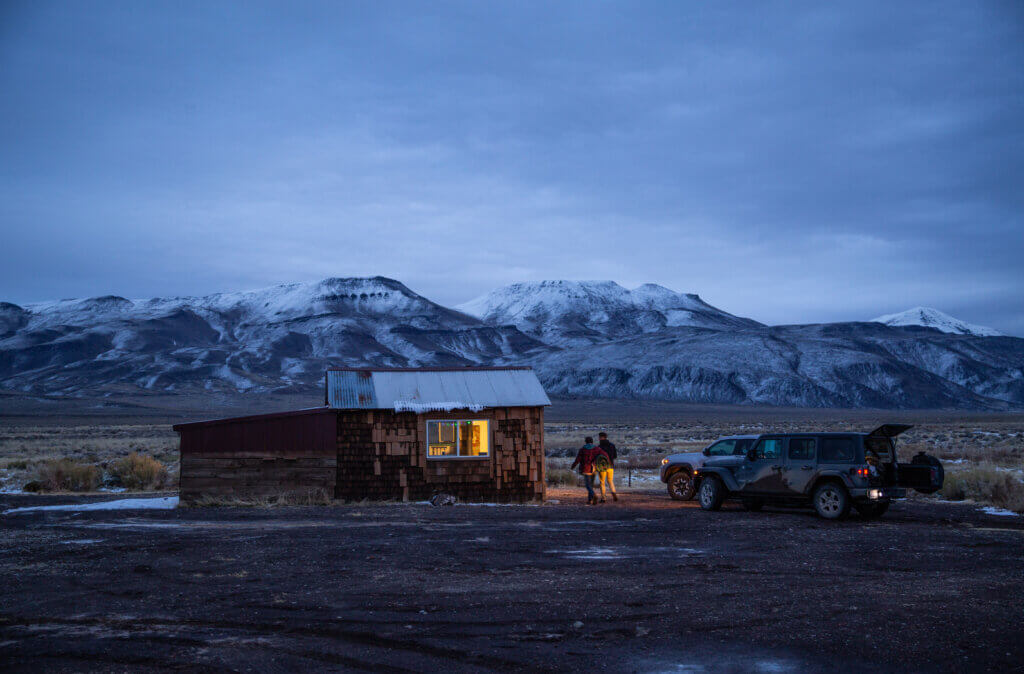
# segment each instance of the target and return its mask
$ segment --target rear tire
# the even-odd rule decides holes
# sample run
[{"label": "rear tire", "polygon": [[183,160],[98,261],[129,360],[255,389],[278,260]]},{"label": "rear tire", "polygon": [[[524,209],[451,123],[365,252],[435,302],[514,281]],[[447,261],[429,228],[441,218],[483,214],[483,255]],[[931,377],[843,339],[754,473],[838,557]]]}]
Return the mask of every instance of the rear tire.
[{"label": "rear tire", "polygon": [[725,488],[721,481],[716,477],[712,476],[707,476],[702,479],[699,493],[699,499],[702,510],[715,511],[719,510],[725,497]]},{"label": "rear tire", "polygon": [[854,507],[863,519],[873,519],[880,518],[888,510],[890,503],[885,502],[883,503],[855,504]]},{"label": "rear tire", "polygon": [[741,500],[743,508],[747,511],[754,512],[758,512],[762,510],[764,506],[764,501],[754,498],[745,498]]},{"label": "rear tire", "polygon": [[681,501],[685,501],[693,499],[697,490],[695,482],[692,475],[689,471],[682,469],[671,475],[668,480],[667,485],[668,493],[673,500]]},{"label": "rear tire", "polygon": [[851,499],[845,487],[835,482],[826,482],[815,489],[812,497],[813,505],[819,516],[825,519],[834,520],[844,519],[849,513],[851,506]]}]

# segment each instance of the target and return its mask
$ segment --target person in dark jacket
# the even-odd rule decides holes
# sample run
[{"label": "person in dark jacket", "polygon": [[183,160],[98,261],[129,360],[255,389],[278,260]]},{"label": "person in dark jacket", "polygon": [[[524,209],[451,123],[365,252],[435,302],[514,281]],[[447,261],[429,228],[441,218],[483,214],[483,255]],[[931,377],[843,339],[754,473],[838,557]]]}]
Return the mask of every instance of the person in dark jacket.
[{"label": "person in dark jacket", "polygon": [[601,457],[610,464],[611,460],[605,452],[593,444],[593,437],[586,437],[584,446],[580,448],[576,457],[570,469],[580,466],[580,471],[584,477],[584,481],[588,494],[588,505],[597,505],[597,498],[593,488],[595,472],[595,460]]},{"label": "person in dark jacket", "polygon": [[599,485],[601,494],[601,503],[605,502],[606,486],[606,482],[614,501],[618,500],[613,480],[614,474],[614,462],[617,457],[617,451],[615,445],[609,441],[606,432],[600,432],[598,446],[609,458],[609,462],[607,468],[602,471],[599,466],[597,473],[597,481]]}]

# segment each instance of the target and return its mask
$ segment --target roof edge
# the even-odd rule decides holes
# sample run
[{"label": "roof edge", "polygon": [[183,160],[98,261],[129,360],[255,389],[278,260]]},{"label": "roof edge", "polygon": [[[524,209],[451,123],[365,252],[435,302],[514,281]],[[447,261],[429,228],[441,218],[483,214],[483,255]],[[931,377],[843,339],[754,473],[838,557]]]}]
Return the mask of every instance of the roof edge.
[{"label": "roof edge", "polygon": [[387,367],[329,367],[325,371],[370,372],[453,372],[476,371],[504,371],[511,370],[518,371],[533,370],[532,366],[468,366],[464,367],[419,367],[409,368]]},{"label": "roof edge", "polygon": [[328,412],[335,413],[338,409],[325,406],[309,408],[297,410],[231,417],[227,417],[189,422],[173,425],[172,430],[179,432],[184,429],[188,429],[232,423],[236,422],[310,415]]}]

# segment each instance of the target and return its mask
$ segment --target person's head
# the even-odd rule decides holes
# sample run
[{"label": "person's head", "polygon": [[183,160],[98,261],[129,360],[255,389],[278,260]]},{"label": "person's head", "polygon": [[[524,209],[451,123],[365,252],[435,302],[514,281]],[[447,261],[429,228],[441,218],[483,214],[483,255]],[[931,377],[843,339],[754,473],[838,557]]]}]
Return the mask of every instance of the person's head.
[{"label": "person's head", "polygon": [[593,438],[590,436],[586,436],[585,439],[585,444],[589,444],[587,445],[593,444]]},{"label": "person's head", "polygon": [[608,436],[606,432],[600,432],[598,436],[600,442],[601,441],[607,441]]}]

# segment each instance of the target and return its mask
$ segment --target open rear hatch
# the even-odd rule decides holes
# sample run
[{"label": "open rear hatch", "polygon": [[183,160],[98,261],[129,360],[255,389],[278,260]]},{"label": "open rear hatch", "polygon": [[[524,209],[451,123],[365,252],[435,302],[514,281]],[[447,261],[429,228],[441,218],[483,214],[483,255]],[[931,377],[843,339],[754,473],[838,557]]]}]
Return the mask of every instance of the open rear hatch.
[{"label": "open rear hatch", "polygon": [[[896,481],[898,486],[913,489],[921,493],[929,494],[938,491],[942,487],[944,480],[944,471],[942,465],[936,457],[926,454],[922,451],[913,457],[910,463],[896,463]],[[868,434],[870,438],[887,438],[892,444],[893,457],[895,457],[895,438],[913,427],[912,425],[898,424],[883,424]]]}]

